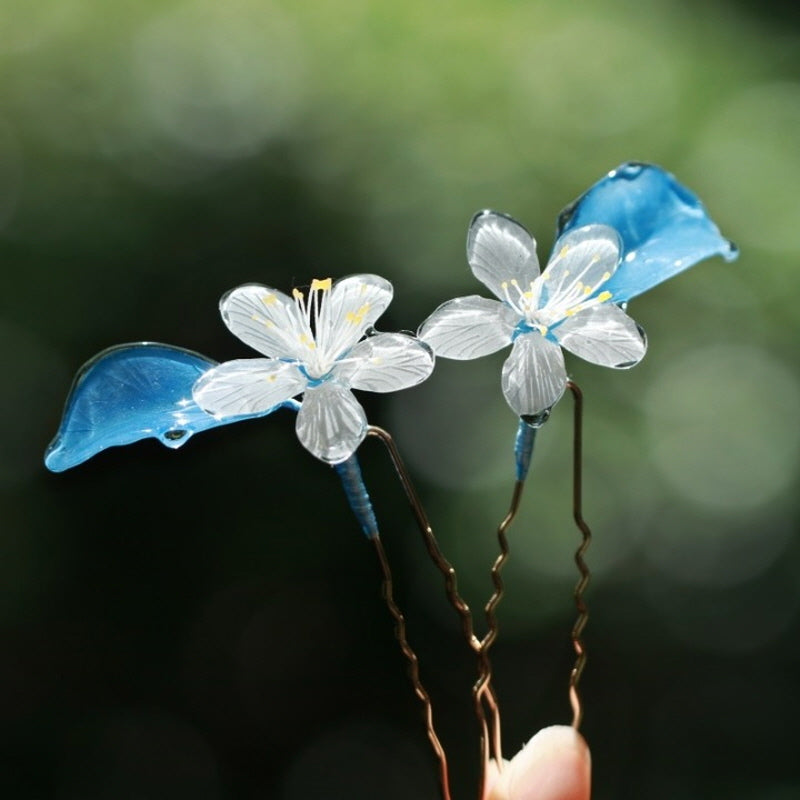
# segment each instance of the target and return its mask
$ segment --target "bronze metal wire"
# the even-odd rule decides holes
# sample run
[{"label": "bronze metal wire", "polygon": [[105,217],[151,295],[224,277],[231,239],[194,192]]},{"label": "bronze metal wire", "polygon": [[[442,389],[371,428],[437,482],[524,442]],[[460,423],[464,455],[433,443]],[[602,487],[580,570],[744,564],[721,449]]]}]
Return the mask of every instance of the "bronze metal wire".
[{"label": "bronze metal wire", "polygon": [[[480,775],[478,799],[482,800],[485,793],[485,788],[490,756],[490,742],[493,757],[500,772],[503,768],[501,744],[500,713],[497,699],[491,684],[491,669],[488,660],[484,661],[483,654],[479,653],[479,676],[472,690],[474,709],[480,725],[481,734],[480,741]],[[483,705],[487,705],[492,721],[492,728],[490,736],[487,715]]]},{"label": "bronze metal wire", "polygon": [[375,548],[382,574],[382,594],[391,615],[395,623],[395,636],[408,663],[408,673],[415,693],[423,706],[427,735],[439,763],[440,786],[443,800],[450,800],[449,773],[445,752],[434,726],[431,700],[420,679],[418,657],[407,640],[405,618],[394,599],[392,575],[385,550],[379,536],[373,536],[371,540]]},{"label": "bronze metal wire", "polygon": [[[509,555],[507,532],[519,511],[525,479],[515,482],[508,511],[498,527],[497,536],[500,552],[493,563],[491,574],[494,591],[484,609],[488,629],[482,640],[476,636],[471,611],[459,592],[455,570],[443,554],[402,459],[391,434],[376,426],[369,426],[368,435],[379,439],[387,450],[406,496],[430,557],[444,578],[447,598],[459,616],[463,633],[469,646],[478,655],[479,675],[472,689],[474,707],[480,728],[481,768],[479,798],[483,799],[490,748],[499,770],[503,767],[500,716],[497,698],[491,684],[492,672],[489,652],[497,637],[499,629],[496,611],[504,593],[502,570]],[[583,596],[591,578],[584,556],[591,542],[591,531],[582,514],[582,449],[583,395],[576,383],[567,381],[574,400],[573,427],[573,518],[583,537],[574,555],[580,576],[573,593],[578,615],[570,634],[576,658],[569,680],[569,698],[573,713],[572,728],[579,729],[583,716],[583,707],[578,687],[586,662],[586,650],[581,636],[588,621],[588,609]],[[439,761],[441,786],[444,800],[449,800],[449,782],[446,757],[433,725],[431,701],[419,679],[418,659],[405,638],[405,619],[393,599],[391,574],[382,544],[377,536],[374,540],[384,577],[383,592],[389,610],[395,621],[395,634],[409,663],[409,672],[415,692],[424,707],[428,737]],[[486,709],[492,720],[491,736]]]},{"label": "bronze metal wire", "polygon": [[381,428],[370,425],[367,434],[381,440],[389,454],[424,540],[426,548],[432,560],[445,579],[445,588],[448,599],[460,617],[463,633],[470,647],[478,654],[481,645],[474,632],[471,610],[458,591],[456,571],[442,553],[406,468],[392,437],[388,432]]},{"label": "bronze metal wire", "polygon": [[573,396],[574,404],[573,469],[573,518],[582,535],[582,539],[575,553],[575,560],[580,576],[574,591],[574,597],[578,615],[571,633],[572,642],[576,655],[576,660],[569,679],[569,698],[573,713],[572,727],[577,731],[580,727],[583,716],[583,707],[578,689],[578,685],[586,663],[586,650],[581,636],[588,621],[588,608],[584,599],[584,594],[590,580],[590,572],[583,557],[591,542],[591,530],[582,515],[582,435],[583,395],[579,387],[573,381],[568,381],[568,387]]},{"label": "bronze metal wire", "polygon": [[501,571],[509,555],[509,547],[506,532],[517,515],[521,501],[524,482],[519,480],[515,483],[509,508],[504,518],[497,529],[497,535],[500,551],[491,569],[491,576],[494,587],[494,591],[485,607],[485,613],[488,629],[486,634],[481,641],[481,649],[485,654],[497,638],[498,630],[496,610],[504,594],[504,586]]},{"label": "bronze metal wire", "polygon": [[[473,688],[475,702],[480,703],[483,696],[491,709],[493,722],[492,737],[492,753],[499,770],[503,770],[502,743],[500,714],[494,691],[491,685],[492,670],[489,652],[499,632],[496,610],[504,594],[504,585],[501,572],[510,552],[506,533],[518,512],[525,481],[516,481],[509,508],[497,531],[497,535],[500,551],[492,566],[491,577],[495,590],[484,608],[487,624],[487,632],[480,642],[480,677]],[[488,766],[488,753],[485,753],[485,762]]]},{"label": "bronze metal wire", "polygon": [[[430,557],[444,578],[446,595],[461,620],[462,631],[469,646],[478,655],[479,677],[472,689],[475,714],[479,722],[480,740],[481,770],[479,788],[479,799],[483,798],[488,764],[489,728],[484,703],[488,706],[493,719],[491,740],[495,748],[499,748],[499,710],[494,692],[489,684],[491,669],[487,667],[488,661],[482,651],[482,644],[475,634],[472,615],[469,607],[458,591],[456,571],[443,554],[402,459],[391,435],[379,426],[369,426],[368,435],[378,438],[387,449],[412,511]],[[497,764],[501,764],[500,750],[496,749]]]}]

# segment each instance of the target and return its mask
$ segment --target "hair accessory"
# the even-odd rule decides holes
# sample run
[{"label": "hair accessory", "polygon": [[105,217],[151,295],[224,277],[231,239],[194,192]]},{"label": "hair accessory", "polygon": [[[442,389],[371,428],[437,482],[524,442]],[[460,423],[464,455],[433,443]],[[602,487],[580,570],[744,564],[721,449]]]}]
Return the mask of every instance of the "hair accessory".
[{"label": "hair accessory", "polygon": [[[101,352],[80,369],[68,396],[59,429],[44,458],[48,468],[60,473],[109,448],[152,437],[175,450],[201,430],[270,414],[283,406],[295,412],[297,438],[312,455],[335,468],[357,522],[375,550],[381,572],[382,592],[415,694],[422,707],[427,736],[437,760],[442,798],[451,800],[447,755],[433,723],[433,701],[421,682],[419,660],[407,639],[406,620],[394,597],[392,572],[356,452],[367,436],[381,440],[391,460],[430,559],[442,576],[446,597],[456,613],[465,640],[478,666],[470,697],[478,724],[481,763],[479,797],[483,800],[491,758],[503,770],[500,712],[489,654],[499,634],[498,609],[505,590],[502,571],[509,555],[508,531],[518,513],[538,434],[567,388],[573,396],[572,515],[582,537],[574,555],[579,577],[573,593],[577,616],[570,635],[576,658],[567,683],[574,729],[580,728],[584,709],[578,686],[587,659],[583,633],[589,616],[584,596],[591,575],[584,557],[593,537],[582,512],[583,393],[568,375],[563,349],[600,366],[629,369],[644,357],[648,345],[643,331],[626,313],[628,301],[701,260],[717,254],[730,261],[738,255],[735,246],[723,238],[696,196],[658,166],[629,162],[611,171],[559,214],[555,246],[541,274],[534,239],[518,221],[497,211],[482,211],[473,217],[467,236],[467,260],[473,273],[495,297],[472,295],[445,302],[421,324],[418,337],[403,333],[375,333],[371,328],[393,299],[392,284],[375,274],[354,275],[340,280],[314,279],[306,293],[295,288],[290,296],[260,283],[241,286],[224,295],[219,305],[226,327],[261,356],[218,363],[190,350],[149,342],[120,345]],[[352,390],[389,392],[414,386],[432,374],[434,354],[463,361],[489,354],[511,346],[501,374],[502,393],[519,420],[514,444],[515,480],[508,510],[496,530],[499,552],[491,567],[492,592],[484,607],[486,630],[482,637],[476,631],[471,610],[459,592],[455,569],[445,556],[390,432],[370,424]]]},{"label": "hair accessory", "polygon": [[485,607],[488,631],[480,643],[481,674],[488,689],[491,685],[490,649],[498,635],[497,612],[504,590],[501,572],[509,553],[507,533],[519,507],[538,432],[568,386],[575,400],[573,459],[573,515],[583,537],[574,557],[581,576],[574,593],[578,616],[571,635],[577,658],[568,683],[574,728],[580,727],[583,711],[577,688],[586,660],[582,634],[589,616],[584,597],[590,574],[584,558],[592,536],[581,511],[582,393],[568,378],[562,348],[590,362],[618,369],[631,368],[643,358],[648,345],[643,330],[626,314],[627,301],[703,259],[718,254],[730,261],[738,255],[735,246],[723,237],[695,195],[659,166],[628,162],[607,174],[559,215],[555,245],[544,271],[540,273],[535,240],[521,224],[506,214],[488,210],[474,215],[467,234],[467,260],[473,273],[497,299],[472,295],[447,301],[436,309],[419,327],[419,336],[441,357],[463,360],[484,356],[512,345],[501,374],[502,394],[519,419],[515,445],[516,480],[509,510],[496,530],[500,552],[490,571],[494,590]]},{"label": "hair accessory", "polygon": [[381,333],[364,338],[367,331],[389,305],[394,291],[390,283],[377,275],[356,275],[336,281],[313,279],[307,298],[296,288],[291,298],[279,291],[255,283],[239,287],[224,295],[219,305],[225,323],[233,334],[265,356],[257,359],[239,359],[211,368],[193,387],[193,400],[206,411],[221,418],[262,412],[303,392],[303,401],[297,417],[296,430],[301,444],[320,460],[333,464],[349,459],[367,434],[366,415],[350,389],[378,392],[390,392],[416,385],[428,377],[433,369],[433,353],[414,337],[403,334]]}]

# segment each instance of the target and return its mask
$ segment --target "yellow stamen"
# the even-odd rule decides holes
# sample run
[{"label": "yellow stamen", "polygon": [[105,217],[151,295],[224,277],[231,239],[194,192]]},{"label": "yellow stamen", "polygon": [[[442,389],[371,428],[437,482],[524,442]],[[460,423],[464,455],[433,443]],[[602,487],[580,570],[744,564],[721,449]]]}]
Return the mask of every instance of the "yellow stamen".
[{"label": "yellow stamen", "polygon": [[562,258],[566,256],[570,249],[569,245],[564,245],[559,252],[558,257]]},{"label": "yellow stamen", "polygon": [[316,343],[308,334],[304,333],[299,336],[300,343],[308,347],[312,350],[316,348]]},{"label": "yellow stamen", "polygon": [[604,273],[602,277],[602,282],[604,282],[608,280],[611,276],[611,273],[607,271],[607,272]]},{"label": "yellow stamen", "polygon": [[295,288],[292,291],[293,298],[296,300],[301,300],[304,298],[304,294],[299,289]]},{"label": "yellow stamen", "polygon": [[264,295],[261,299],[264,304],[268,306],[273,304],[277,302],[277,296],[273,293],[269,293]]},{"label": "yellow stamen", "polygon": [[612,297],[612,293],[608,291],[605,291],[599,294],[597,298],[598,302],[602,303],[608,300]]},{"label": "yellow stamen", "polygon": [[583,293],[586,295],[590,294],[592,290],[592,287],[590,286],[585,286],[583,289]]},{"label": "yellow stamen", "polygon": [[330,291],[332,284],[332,278],[320,279],[316,279],[316,278],[312,280],[310,288],[311,291]]},{"label": "yellow stamen", "polygon": [[364,318],[370,307],[370,303],[366,303],[356,312],[348,312],[346,315],[346,321],[354,325],[362,323]]}]

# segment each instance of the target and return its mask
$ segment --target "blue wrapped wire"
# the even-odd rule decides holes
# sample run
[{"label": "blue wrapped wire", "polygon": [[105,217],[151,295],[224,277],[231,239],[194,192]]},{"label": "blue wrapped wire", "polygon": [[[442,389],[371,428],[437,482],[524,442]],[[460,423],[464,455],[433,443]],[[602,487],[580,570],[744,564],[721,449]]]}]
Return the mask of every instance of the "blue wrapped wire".
[{"label": "blue wrapped wire", "polygon": [[379,535],[378,525],[371,502],[365,486],[357,457],[355,454],[346,460],[333,466],[339,475],[349,504],[363,531],[367,538],[372,539]]}]

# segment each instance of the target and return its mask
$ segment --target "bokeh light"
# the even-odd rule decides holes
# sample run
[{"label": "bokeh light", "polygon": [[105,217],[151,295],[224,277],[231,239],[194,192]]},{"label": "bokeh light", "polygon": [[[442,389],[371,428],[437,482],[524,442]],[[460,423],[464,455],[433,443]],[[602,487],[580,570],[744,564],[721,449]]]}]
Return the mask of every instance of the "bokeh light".
[{"label": "bokeh light", "polygon": [[796,481],[800,458],[800,429],[795,422],[800,405],[800,382],[789,369],[765,350],[746,344],[718,344],[697,349],[664,366],[648,392],[645,405],[647,433],[653,459],[663,477],[682,495],[701,506],[727,510],[729,515],[768,503]]},{"label": "bokeh light", "polygon": [[[800,83],[782,81],[757,84],[737,92],[718,109],[702,128],[692,158],[692,165],[704,174],[704,182],[718,197],[717,207],[736,231],[736,237],[743,247],[751,246],[771,255],[796,255],[800,249],[800,235],[796,223],[800,210],[800,198],[790,188],[800,180],[800,158],[793,133],[800,125]],[[757,202],[740,203],[755,187],[765,187],[757,196]],[[763,268],[770,272],[775,268],[768,263]],[[793,276],[788,278],[797,286],[797,278]]]},{"label": "bokeh light", "polygon": [[273,4],[241,0],[221,6],[209,0],[191,0],[185,3],[166,8],[147,23],[139,33],[133,50],[131,67],[143,117],[163,135],[192,151],[211,156],[232,158],[253,155],[270,137],[281,133],[302,101],[304,82],[302,52],[293,27],[280,8]]}]

